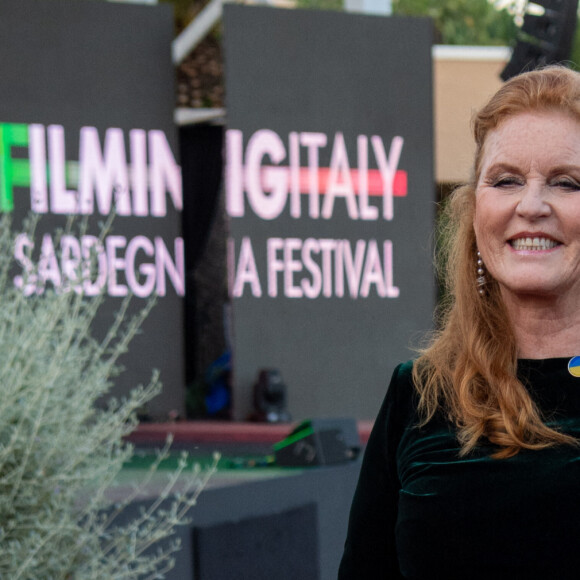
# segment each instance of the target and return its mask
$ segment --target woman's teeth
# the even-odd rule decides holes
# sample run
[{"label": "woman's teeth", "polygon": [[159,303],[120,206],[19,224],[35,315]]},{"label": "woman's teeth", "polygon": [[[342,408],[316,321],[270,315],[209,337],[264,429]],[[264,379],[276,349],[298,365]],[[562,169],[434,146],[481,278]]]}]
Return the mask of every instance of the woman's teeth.
[{"label": "woman's teeth", "polygon": [[552,248],[558,245],[558,242],[551,239],[545,238],[536,237],[532,238],[528,237],[526,238],[522,238],[511,240],[510,241],[511,246],[516,250],[529,250],[536,251],[547,250]]}]

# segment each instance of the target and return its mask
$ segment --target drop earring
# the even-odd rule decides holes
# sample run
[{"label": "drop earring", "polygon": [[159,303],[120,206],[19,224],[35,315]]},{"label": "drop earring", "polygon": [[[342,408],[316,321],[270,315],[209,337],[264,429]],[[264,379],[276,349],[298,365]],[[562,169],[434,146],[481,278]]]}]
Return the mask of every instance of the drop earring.
[{"label": "drop earring", "polygon": [[484,265],[479,251],[477,251],[477,272],[476,283],[478,290],[478,292],[482,297],[485,293],[484,285],[485,286],[487,282],[485,275]]}]

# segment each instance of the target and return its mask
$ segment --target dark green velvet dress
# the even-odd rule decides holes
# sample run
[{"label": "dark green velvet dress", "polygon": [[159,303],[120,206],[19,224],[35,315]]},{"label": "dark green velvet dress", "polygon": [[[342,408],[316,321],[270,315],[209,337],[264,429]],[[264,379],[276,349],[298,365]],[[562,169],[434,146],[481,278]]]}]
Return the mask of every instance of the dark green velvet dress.
[{"label": "dark green velvet dress", "polygon": [[[442,416],[417,429],[416,396],[411,377],[412,363],[405,363],[396,369],[367,446],[351,511],[347,540],[339,574],[339,580],[405,579],[420,580],[534,579],[551,580],[580,579],[580,447],[562,446],[540,451],[523,451],[509,459],[491,459],[494,447],[484,444],[466,457],[460,458],[455,429]],[[580,439],[580,379],[568,374],[567,359],[523,360],[519,362],[518,375],[540,408],[547,423]]]}]

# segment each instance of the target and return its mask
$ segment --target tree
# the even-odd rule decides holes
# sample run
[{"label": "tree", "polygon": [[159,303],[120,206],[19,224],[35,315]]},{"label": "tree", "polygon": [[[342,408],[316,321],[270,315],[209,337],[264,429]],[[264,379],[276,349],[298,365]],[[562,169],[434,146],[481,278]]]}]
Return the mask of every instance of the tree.
[{"label": "tree", "polygon": [[436,43],[455,45],[510,45],[515,41],[517,28],[511,15],[505,10],[498,11],[488,0],[393,0],[393,13],[397,15],[418,16],[428,16],[433,18],[436,31]]}]

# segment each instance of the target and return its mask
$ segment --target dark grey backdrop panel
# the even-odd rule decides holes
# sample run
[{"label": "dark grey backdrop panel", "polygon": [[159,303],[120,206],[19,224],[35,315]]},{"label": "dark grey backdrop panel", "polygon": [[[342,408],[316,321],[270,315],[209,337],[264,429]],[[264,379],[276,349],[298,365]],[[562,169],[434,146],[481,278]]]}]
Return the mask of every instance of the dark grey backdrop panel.
[{"label": "dark grey backdrop panel", "polygon": [[[173,29],[171,9],[167,6],[141,6],[102,2],[59,0],[0,0],[0,124],[38,124],[44,127],[46,145],[49,124],[63,127],[66,162],[79,162],[80,131],[84,127],[96,127],[102,152],[107,132],[112,128],[121,129],[123,136],[127,166],[131,166],[130,132],[135,129],[143,130],[148,139],[151,131],[163,131],[171,155],[177,156],[172,116],[174,104],[174,80],[170,54]],[[115,393],[120,395],[140,383],[148,381],[153,367],[161,370],[164,392],[151,406],[152,414],[163,415],[171,409],[183,410],[182,294],[165,273],[166,295],[161,298],[122,362],[127,370],[118,378]],[[175,242],[180,236],[180,217],[170,194],[166,192],[167,212],[166,217],[153,217],[149,208],[146,216],[118,215],[111,234],[124,237],[127,243],[140,235],[152,242],[157,238],[162,239],[172,259],[176,259]],[[120,305],[120,297],[108,297],[94,328],[95,334],[102,335]],[[30,209],[30,186],[14,187],[14,212],[17,224]],[[63,217],[50,211],[42,219],[39,235],[34,242],[38,249],[42,232],[52,232],[63,223]],[[147,257],[141,246],[136,253],[134,274],[140,265],[154,262],[155,256]],[[30,155],[28,147],[15,147],[11,156],[26,158]],[[125,267],[119,266],[117,274],[118,285],[127,286]],[[97,230],[97,222],[104,218],[96,213],[91,215],[92,233]],[[132,307],[133,312],[143,306],[145,298],[136,298]],[[121,261],[127,257],[122,242],[116,254]],[[151,147],[146,147],[146,165],[152,164]],[[136,277],[144,284],[144,277]]]},{"label": "dark grey backdrop panel", "polygon": [[277,513],[194,528],[194,542],[195,580],[267,579],[288,580],[319,580],[319,556],[317,514],[317,503],[310,503],[300,507]]},{"label": "dark grey backdrop panel", "polygon": [[[395,364],[412,356],[408,343],[430,327],[435,294],[431,262],[430,239],[434,217],[434,191],[432,134],[431,23],[425,19],[390,18],[337,13],[227,5],[224,14],[228,120],[226,184],[231,225],[230,276],[234,298],[234,330],[235,414],[244,419],[251,404],[251,389],[260,368],[278,367],[288,387],[290,411],[296,419],[320,415],[374,418]],[[326,218],[322,215],[328,193],[320,195],[319,218],[309,210],[309,180],[313,173],[323,178],[320,168],[338,167],[340,185],[351,177],[355,190],[368,162],[369,182],[379,177],[381,143],[386,163],[407,174],[406,195],[394,196],[392,220],[383,218],[383,186],[389,179],[378,179],[379,195],[369,197],[370,219],[363,219],[361,195],[338,194]],[[367,294],[353,277],[354,299],[349,293],[345,264],[352,253],[351,271],[356,272],[357,243],[361,248],[361,272],[367,272]],[[281,178],[267,168],[260,179],[258,166],[292,167]],[[296,175],[301,175],[299,206],[291,204]],[[326,296],[316,276],[328,270]],[[404,139],[398,162],[391,145]],[[336,243],[344,248],[337,263],[337,250],[320,246]],[[344,294],[336,277],[336,272],[343,272]],[[405,186],[397,182],[398,193],[405,193]],[[240,182],[245,181],[244,196],[240,196]],[[307,145],[323,138],[325,145]],[[262,210],[270,204],[269,216]]]}]

